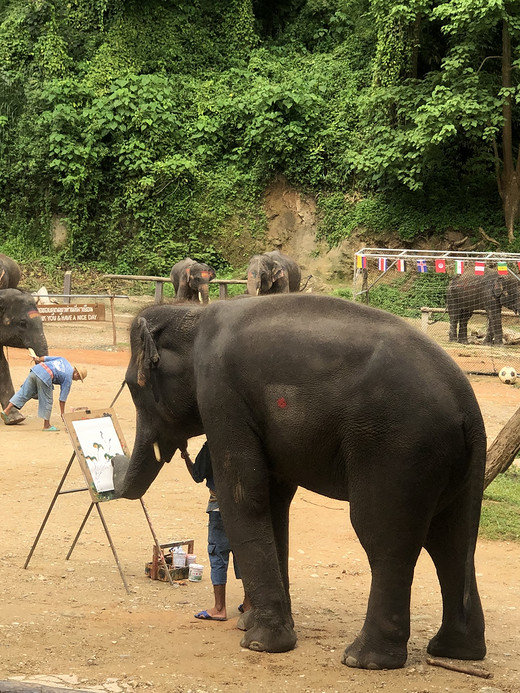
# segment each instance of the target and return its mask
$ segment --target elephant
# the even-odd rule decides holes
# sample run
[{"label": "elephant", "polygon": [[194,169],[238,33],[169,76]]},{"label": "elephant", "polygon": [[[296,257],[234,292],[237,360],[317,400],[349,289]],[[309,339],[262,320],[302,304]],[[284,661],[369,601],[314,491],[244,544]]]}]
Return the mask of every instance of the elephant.
[{"label": "elephant", "polygon": [[449,335],[449,341],[468,342],[467,327],[469,319],[475,310],[482,309],[486,311],[488,323],[486,336],[484,342],[491,344],[502,344],[503,337],[501,311],[503,306],[509,308],[518,314],[520,307],[520,282],[514,275],[502,276],[495,273],[480,275],[462,275],[454,278],[448,286],[446,298],[450,322]]},{"label": "elephant", "polygon": [[220,510],[251,604],[241,645],[254,651],[283,652],[294,647],[297,639],[291,610],[288,567],[289,507],[298,486],[349,503],[351,522],[368,556],[373,576],[365,622],[358,637],[344,651],[343,664],[372,670],[404,667],[410,630],[410,595],[414,568],[422,546],[430,553],[438,573],[443,601],[442,625],[427,647],[430,655],[477,660],[485,657],[484,618],[476,582],[474,556],[478,530],[486,456],[486,437],[481,413],[470,382],[450,356],[430,338],[400,318],[375,308],[334,297],[298,293],[220,301],[206,307],[169,305],[147,307],[136,316],[130,328],[131,356],[125,378],[135,405],[137,418],[135,444],[130,458],[120,454],[112,459],[115,496],[140,499],[178,449],[185,458],[188,439],[205,433],[209,447]]},{"label": "elephant", "polygon": [[170,275],[171,282],[173,283],[177,301],[186,301],[201,302],[206,305],[209,301],[209,282],[216,277],[216,272],[212,267],[206,264],[197,262],[189,257],[173,265]]},{"label": "elephant", "polygon": [[19,266],[12,258],[0,253],[0,289],[17,288],[19,282],[21,277],[21,271]]},{"label": "elephant", "polygon": [[[19,348],[32,348],[38,356],[48,355],[48,348],[43,329],[43,324],[34,299],[30,294],[16,289],[1,289],[0,294],[0,403],[4,409],[14,393],[8,362],[4,354],[4,346]],[[11,419],[15,420],[17,415],[11,414]]]},{"label": "elephant", "polygon": [[299,291],[301,278],[301,272],[299,267],[293,259],[276,250],[256,255],[250,259],[247,274],[247,294],[251,296],[295,292]]}]

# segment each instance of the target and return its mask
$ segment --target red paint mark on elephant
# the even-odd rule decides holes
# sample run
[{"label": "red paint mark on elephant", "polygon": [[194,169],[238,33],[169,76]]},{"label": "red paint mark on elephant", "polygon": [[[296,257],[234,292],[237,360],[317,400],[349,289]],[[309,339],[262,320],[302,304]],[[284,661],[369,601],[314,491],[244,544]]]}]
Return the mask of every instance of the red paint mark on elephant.
[{"label": "red paint mark on elephant", "polygon": [[280,397],[279,399],[278,397],[277,403],[278,407],[283,409],[287,407],[287,402],[284,397]]}]

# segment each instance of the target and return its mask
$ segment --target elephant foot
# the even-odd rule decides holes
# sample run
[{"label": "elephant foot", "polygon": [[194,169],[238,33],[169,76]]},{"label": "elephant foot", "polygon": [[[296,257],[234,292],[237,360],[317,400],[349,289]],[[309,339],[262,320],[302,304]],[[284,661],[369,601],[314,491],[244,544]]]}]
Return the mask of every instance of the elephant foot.
[{"label": "elephant foot", "polygon": [[13,408],[9,414],[5,414],[5,412],[1,411],[1,417],[5,424],[6,425],[13,425],[18,424],[25,421],[25,417],[21,414],[19,410]]},{"label": "elephant foot", "polygon": [[360,636],[350,645],[345,650],[342,659],[342,663],[352,668],[356,668],[373,670],[390,669],[395,669],[404,667],[407,657],[407,651],[406,644],[398,647],[394,644],[390,645],[387,643],[380,645],[376,648],[368,643]]},{"label": "elephant foot", "polygon": [[294,649],[297,641],[297,637],[294,629],[289,626],[282,626],[274,630],[263,625],[256,623],[246,631],[240,643],[241,647],[247,648],[254,651],[273,652],[271,653],[285,652]]},{"label": "elephant foot", "polygon": [[483,660],[486,654],[486,646],[484,636],[478,637],[473,637],[465,633],[452,631],[448,633],[442,627],[437,634],[430,641],[427,648],[427,653],[433,656],[465,660]]},{"label": "elephant foot", "polygon": [[237,628],[243,631],[246,631],[253,627],[254,623],[254,613],[252,608],[239,616],[237,623]]}]

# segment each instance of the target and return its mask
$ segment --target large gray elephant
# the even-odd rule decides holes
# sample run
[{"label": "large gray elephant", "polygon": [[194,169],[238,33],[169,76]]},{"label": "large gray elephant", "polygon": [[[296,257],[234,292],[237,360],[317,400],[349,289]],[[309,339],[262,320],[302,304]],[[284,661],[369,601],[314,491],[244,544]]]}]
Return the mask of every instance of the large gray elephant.
[{"label": "large gray elephant", "polygon": [[212,267],[204,263],[197,262],[188,257],[173,266],[170,274],[170,278],[173,284],[177,301],[188,301],[201,302],[206,305],[209,301],[209,282],[216,277],[216,272]]},{"label": "large gray elephant", "polygon": [[21,271],[19,265],[12,258],[0,253],[0,289],[15,288],[17,287],[21,277]]},{"label": "large gray elephant", "polygon": [[[4,409],[14,391],[8,363],[4,353],[4,346],[19,348],[31,348],[40,356],[49,354],[46,338],[44,334],[42,320],[33,297],[29,294],[16,289],[5,289],[0,291],[0,403]],[[11,414],[11,419],[18,418]]]},{"label": "large gray elephant", "polygon": [[351,522],[367,554],[373,575],[365,623],[358,637],[344,650],[343,663],[360,668],[397,668],[405,665],[410,627],[410,594],[415,564],[423,546],[430,554],[437,570],[443,601],[442,625],[427,647],[431,655],[461,659],[481,659],[485,656],[484,620],[477,587],[474,563],[486,457],[486,437],[480,409],[466,376],[440,347],[404,320],[379,310],[337,298],[300,294],[292,294],[216,302],[207,307],[154,306],[144,309],[131,325],[131,360],[125,377],[137,410],[137,429],[132,457],[118,456],[113,459],[115,494],[134,500],[142,496],[177,449],[184,453],[189,437],[207,434],[220,509],[253,608],[241,644],[251,650],[277,652],[290,650],[296,642],[289,590],[288,559],[288,510],[298,485],[333,498],[349,501]]},{"label": "large gray elephant", "polygon": [[295,292],[299,291],[301,278],[301,270],[293,259],[276,250],[253,256],[250,260],[247,273],[247,294],[251,296]]},{"label": "large gray elephant", "polygon": [[520,281],[513,275],[502,276],[495,273],[490,273],[483,275],[462,275],[454,278],[449,284],[446,297],[448,314],[450,319],[449,340],[464,343],[468,342],[467,328],[469,320],[475,310],[486,310],[488,323],[485,343],[496,344],[502,344],[503,336],[501,310],[503,306],[511,309],[517,314],[520,309]]}]

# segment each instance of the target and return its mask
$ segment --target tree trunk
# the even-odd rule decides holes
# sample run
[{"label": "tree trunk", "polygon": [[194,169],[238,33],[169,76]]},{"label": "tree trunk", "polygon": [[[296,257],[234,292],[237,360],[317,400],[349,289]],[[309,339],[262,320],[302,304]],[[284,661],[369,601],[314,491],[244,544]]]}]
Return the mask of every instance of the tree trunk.
[{"label": "tree trunk", "polygon": [[502,87],[507,90],[502,109],[503,113],[502,146],[502,159],[501,194],[503,201],[504,217],[510,243],[514,238],[514,225],[518,214],[520,202],[519,167],[519,159],[515,164],[513,148],[512,101],[511,97],[512,79],[512,63],[511,40],[508,23],[504,19],[502,27]]},{"label": "tree trunk", "polygon": [[497,475],[506,471],[512,463],[520,449],[520,407],[499,433],[487,451],[487,457],[484,488],[487,488]]}]

